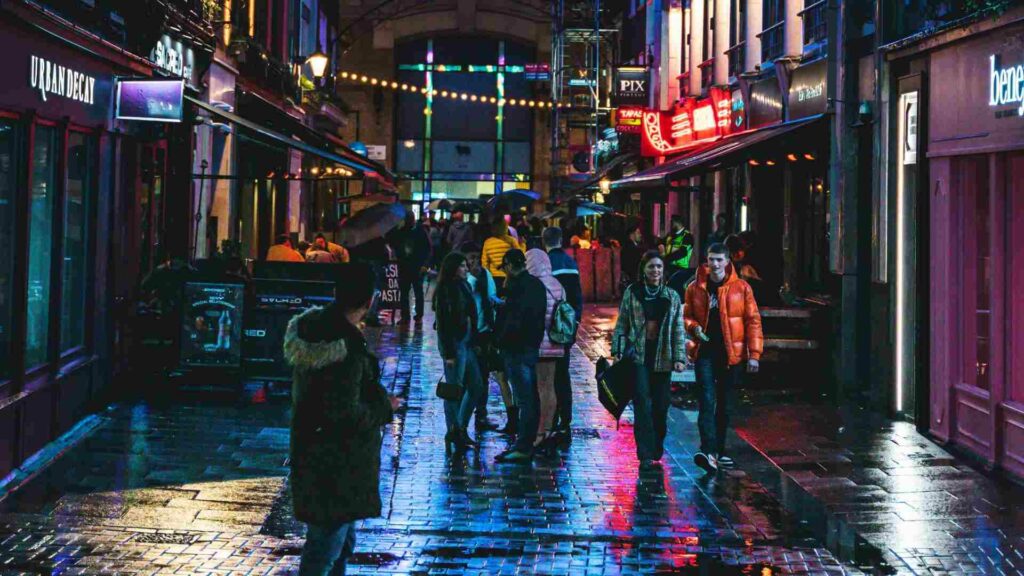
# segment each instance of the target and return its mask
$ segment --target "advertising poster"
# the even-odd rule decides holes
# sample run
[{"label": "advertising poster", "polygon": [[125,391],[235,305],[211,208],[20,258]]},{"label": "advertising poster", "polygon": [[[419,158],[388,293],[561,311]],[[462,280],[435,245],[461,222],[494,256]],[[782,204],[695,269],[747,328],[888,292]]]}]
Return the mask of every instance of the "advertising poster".
[{"label": "advertising poster", "polygon": [[116,106],[116,119],[123,120],[166,122],[178,122],[182,120],[184,86],[184,80],[120,80],[117,85]]},{"label": "advertising poster", "polygon": [[181,363],[188,367],[213,367],[236,368],[241,365],[241,344],[242,314],[244,307],[244,285],[236,284],[187,282],[184,287],[184,298],[181,349]]},{"label": "advertising poster", "polygon": [[379,296],[380,309],[395,310],[400,308],[399,272],[397,263],[391,262],[385,266],[385,280]]},{"label": "advertising poster", "polygon": [[243,335],[243,348],[244,370],[246,377],[273,380],[288,380],[291,376],[291,367],[284,361],[283,344],[287,325],[294,316],[314,306],[326,306],[334,300],[334,283],[302,280],[256,278],[254,282],[255,294],[252,308],[246,319]]}]

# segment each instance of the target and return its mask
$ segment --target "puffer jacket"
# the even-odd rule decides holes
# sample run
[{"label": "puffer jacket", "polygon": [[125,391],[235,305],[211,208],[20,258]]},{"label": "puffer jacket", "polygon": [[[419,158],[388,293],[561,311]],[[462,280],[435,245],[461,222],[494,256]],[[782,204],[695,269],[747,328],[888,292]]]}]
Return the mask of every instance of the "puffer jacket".
[{"label": "puffer jacket", "polygon": [[[643,302],[645,288],[643,283],[634,283],[625,290],[620,306],[611,344],[611,353],[616,356],[627,352],[627,346],[631,345],[635,354],[635,360],[642,363],[646,356],[645,316]],[[661,286],[657,297],[668,300],[668,309],[658,334],[657,349],[655,353],[654,372],[672,372],[674,364],[685,362],[685,334],[682,323],[681,299],[677,293],[666,286]]]},{"label": "puffer jacket", "polygon": [[552,267],[548,255],[541,249],[531,249],[526,252],[527,272],[541,281],[545,288],[546,296],[545,318],[544,325],[545,329],[539,355],[543,358],[557,358],[565,356],[565,346],[551,341],[547,330],[551,325],[555,304],[566,298],[564,289],[561,284],[552,274]]},{"label": "puffer jacket", "polygon": [[383,425],[390,421],[393,414],[388,394],[381,384],[377,359],[370,352],[360,331],[346,320],[340,312],[330,307],[311,309],[293,318],[288,324],[284,342],[284,358],[293,366],[293,400],[290,454],[291,475],[290,480],[295,518],[300,521],[322,526],[332,526],[381,515],[381,502],[379,491],[380,456]]},{"label": "puffer jacket", "polygon": [[[723,337],[730,367],[750,359],[759,360],[763,350],[763,338],[760,315],[751,286],[745,281],[738,277],[732,265],[728,265],[725,281],[718,291],[719,310]],[[706,332],[708,324],[709,304],[710,298],[707,290],[709,271],[706,263],[698,269],[696,279],[687,287],[685,295],[684,318],[686,330],[690,337],[687,343],[687,353],[690,360],[696,361],[702,342],[695,337],[695,328],[699,326]]]}]

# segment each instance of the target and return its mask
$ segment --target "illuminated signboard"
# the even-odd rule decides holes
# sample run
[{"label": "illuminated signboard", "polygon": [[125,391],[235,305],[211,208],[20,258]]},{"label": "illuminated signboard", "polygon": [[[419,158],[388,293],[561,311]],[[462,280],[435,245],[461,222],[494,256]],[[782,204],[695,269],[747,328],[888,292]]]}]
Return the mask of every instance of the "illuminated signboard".
[{"label": "illuminated signboard", "polygon": [[644,105],[648,104],[649,71],[646,67],[621,66],[614,69],[614,89],[611,97],[614,105]]},{"label": "illuminated signboard", "polygon": [[182,122],[184,83],[183,79],[168,80],[142,79],[140,80],[118,80],[117,84],[115,106],[115,117],[120,120],[163,122]]},{"label": "illuminated signboard", "polygon": [[528,81],[550,81],[551,77],[550,64],[546,63],[534,63],[524,65],[524,79]]},{"label": "illuminated signboard", "polygon": [[1013,106],[1014,108],[996,112],[997,117],[1015,116],[1024,116],[1024,64],[1006,67],[1002,66],[1000,56],[996,55],[989,55],[989,107]]},{"label": "illuminated signboard", "polygon": [[637,107],[623,107],[616,110],[616,122],[615,131],[621,133],[641,133],[642,129],[644,112],[643,108]]},{"label": "illuminated signboard", "polygon": [[725,90],[712,89],[712,97],[703,100],[687,99],[670,112],[644,111],[643,118],[641,155],[646,156],[664,156],[677,153],[699,144],[710,142],[732,131],[732,94]]},{"label": "illuminated signboard", "polygon": [[737,89],[732,92],[730,104],[730,128],[731,132],[738,132],[746,129],[746,113],[745,104],[741,89]]}]

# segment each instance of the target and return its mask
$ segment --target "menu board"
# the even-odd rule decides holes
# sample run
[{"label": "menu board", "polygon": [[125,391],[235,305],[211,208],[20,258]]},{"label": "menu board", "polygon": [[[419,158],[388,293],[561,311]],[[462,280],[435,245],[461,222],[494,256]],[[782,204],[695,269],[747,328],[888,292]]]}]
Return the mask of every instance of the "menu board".
[{"label": "menu board", "polygon": [[391,262],[385,266],[385,281],[379,296],[379,308],[383,310],[395,310],[400,308],[401,298],[399,283],[399,272],[397,263]]},{"label": "menu board", "polygon": [[186,282],[184,288],[182,331],[180,358],[182,365],[189,367],[213,367],[236,368],[241,365],[241,335],[244,305],[245,288],[243,284]]}]

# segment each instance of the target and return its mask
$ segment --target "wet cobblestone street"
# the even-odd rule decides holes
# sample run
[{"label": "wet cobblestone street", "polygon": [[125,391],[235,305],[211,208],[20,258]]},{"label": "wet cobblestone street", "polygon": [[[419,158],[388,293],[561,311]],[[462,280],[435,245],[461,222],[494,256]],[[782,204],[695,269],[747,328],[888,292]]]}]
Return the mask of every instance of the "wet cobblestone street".
[{"label": "wet cobblestone street", "polygon": [[[493,464],[494,456],[506,447],[506,438],[494,432],[479,435],[483,445],[463,458],[446,459],[443,449],[443,412],[433,388],[442,369],[429,314],[421,327],[387,327],[374,334],[387,388],[407,398],[409,408],[386,428],[382,460],[383,517],[360,523],[355,556],[348,573],[361,574],[825,574],[859,573],[838,561],[785,514],[769,492],[740,469],[708,478],[691,463],[696,441],[695,412],[672,409],[666,457],[660,469],[638,472],[628,411],[619,430],[597,402],[591,359],[607,352],[607,333],[614,319],[607,309],[591,309],[572,360],[575,403],[572,442],[555,458],[539,458],[532,467]],[[194,398],[119,404],[102,413],[94,430],[0,505],[0,574],[291,574],[297,569],[304,527],[292,518],[287,495],[288,399],[255,402],[245,394],[235,401]],[[495,387],[491,395],[491,420],[502,422],[504,416]]]}]

